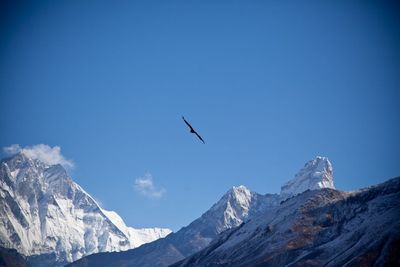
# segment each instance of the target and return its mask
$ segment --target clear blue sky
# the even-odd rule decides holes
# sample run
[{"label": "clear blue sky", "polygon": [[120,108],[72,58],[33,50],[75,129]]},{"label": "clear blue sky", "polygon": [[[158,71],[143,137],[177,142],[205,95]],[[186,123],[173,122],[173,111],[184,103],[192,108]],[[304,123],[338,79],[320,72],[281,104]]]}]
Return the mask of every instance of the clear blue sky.
[{"label": "clear blue sky", "polygon": [[[117,211],[130,227],[161,226],[177,230],[202,214],[232,186],[243,184],[260,193],[274,193],[302,167],[306,161],[318,155],[328,156],[333,164],[336,188],[350,190],[378,183],[400,174],[400,24],[399,7],[391,2],[341,1],[307,1],[302,4],[284,1],[110,1],[66,1],[5,3],[1,1],[0,76],[1,147],[17,144],[24,146],[39,144],[59,145],[65,157],[75,162],[75,168],[70,172],[73,178],[108,209]],[[134,189],[134,180],[150,172],[156,190],[165,190],[160,198],[148,198]],[[181,115],[185,116],[206,140],[205,146],[191,135],[181,119]]]}]

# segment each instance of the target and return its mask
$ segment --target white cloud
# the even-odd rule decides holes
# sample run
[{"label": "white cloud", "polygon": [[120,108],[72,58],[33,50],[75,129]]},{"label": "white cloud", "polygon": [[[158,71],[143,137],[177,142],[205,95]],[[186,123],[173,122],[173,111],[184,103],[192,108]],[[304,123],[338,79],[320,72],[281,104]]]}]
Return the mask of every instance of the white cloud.
[{"label": "white cloud", "polygon": [[3,148],[4,153],[10,156],[21,152],[28,157],[32,159],[37,159],[41,161],[46,164],[51,165],[60,164],[67,168],[72,169],[74,165],[73,161],[65,158],[61,153],[61,148],[58,146],[51,147],[45,144],[39,144],[22,148],[18,144],[14,144],[10,146]]},{"label": "white cloud", "polygon": [[143,176],[135,179],[134,185],[134,189],[141,194],[149,198],[155,199],[159,199],[160,198],[165,194],[166,190],[163,188],[156,188],[153,182],[153,179],[151,173],[147,173]]},{"label": "white cloud", "polygon": [[21,152],[22,148],[17,144],[13,144],[13,145],[6,147],[3,148],[4,153],[9,156],[15,155],[16,154],[20,152]]}]

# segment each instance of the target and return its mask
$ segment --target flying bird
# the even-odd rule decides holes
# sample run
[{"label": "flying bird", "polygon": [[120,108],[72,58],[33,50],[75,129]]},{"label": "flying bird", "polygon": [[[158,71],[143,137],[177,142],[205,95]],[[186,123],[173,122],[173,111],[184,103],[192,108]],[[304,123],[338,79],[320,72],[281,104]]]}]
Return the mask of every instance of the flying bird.
[{"label": "flying bird", "polygon": [[190,129],[190,133],[194,133],[205,145],[205,142],[202,138],[193,128],[185,119],[182,115],[182,118],[187,125]]}]

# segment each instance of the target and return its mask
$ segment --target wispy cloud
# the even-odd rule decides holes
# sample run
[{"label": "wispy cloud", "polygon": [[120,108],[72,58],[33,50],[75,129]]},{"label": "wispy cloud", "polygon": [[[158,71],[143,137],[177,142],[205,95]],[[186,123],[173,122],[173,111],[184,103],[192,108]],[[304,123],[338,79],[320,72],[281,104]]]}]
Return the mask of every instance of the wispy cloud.
[{"label": "wispy cloud", "polygon": [[3,150],[6,155],[11,156],[16,154],[20,152],[21,152],[22,148],[21,149],[20,145],[16,144],[13,144],[7,147],[4,147]]},{"label": "wispy cloud", "polygon": [[144,176],[136,178],[134,184],[134,189],[142,195],[152,199],[158,199],[162,197],[166,192],[167,191],[163,188],[158,188],[154,185],[152,176],[150,173],[146,173]]},{"label": "wispy cloud", "polygon": [[23,148],[19,144],[14,144],[3,148],[4,153],[10,156],[21,152],[30,158],[39,160],[46,164],[51,165],[60,164],[69,169],[72,169],[74,166],[74,162],[71,160],[65,158],[61,153],[61,148],[58,146],[51,147],[45,144],[39,144],[31,146],[27,146]]}]

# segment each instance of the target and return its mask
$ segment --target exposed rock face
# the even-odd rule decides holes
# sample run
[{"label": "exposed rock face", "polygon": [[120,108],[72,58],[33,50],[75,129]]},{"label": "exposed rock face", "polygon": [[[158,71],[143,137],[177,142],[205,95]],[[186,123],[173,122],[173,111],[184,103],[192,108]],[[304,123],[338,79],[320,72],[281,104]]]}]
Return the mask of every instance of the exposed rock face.
[{"label": "exposed rock face", "polygon": [[47,266],[62,265],[80,258],[85,255],[105,251],[119,251],[129,249],[165,236],[171,232],[169,229],[154,228],[144,229],[135,229],[127,226],[115,212],[108,211],[101,209],[94,199],[69,177],[62,165],[48,165],[36,159],[34,160],[21,153],[0,162],[0,246],[16,249],[20,253],[29,257],[33,265]]}]

